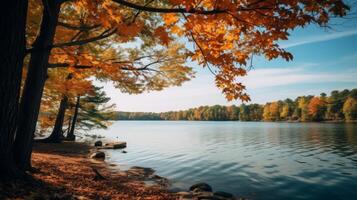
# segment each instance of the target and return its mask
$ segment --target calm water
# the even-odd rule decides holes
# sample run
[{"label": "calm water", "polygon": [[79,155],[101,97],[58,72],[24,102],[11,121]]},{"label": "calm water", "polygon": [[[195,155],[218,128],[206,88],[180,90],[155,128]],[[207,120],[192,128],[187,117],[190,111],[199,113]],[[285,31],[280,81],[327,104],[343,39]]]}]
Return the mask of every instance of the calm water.
[{"label": "calm water", "polygon": [[214,190],[222,190],[253,199],[335,199],[357,199],[357,124],[279,123],[241,122],[196,122],[174,121],[120,121],[114,123],[109,130],[94,132],[110,138],[123,140],[128,142],[127,155],[117,151],[108,151],[109,161],[119,164],[122,169],[134,165],[154,168],[159,175],[169,178],[173,182],[172,189],[186,189],[194,183],[203,181],[213,186]]}]

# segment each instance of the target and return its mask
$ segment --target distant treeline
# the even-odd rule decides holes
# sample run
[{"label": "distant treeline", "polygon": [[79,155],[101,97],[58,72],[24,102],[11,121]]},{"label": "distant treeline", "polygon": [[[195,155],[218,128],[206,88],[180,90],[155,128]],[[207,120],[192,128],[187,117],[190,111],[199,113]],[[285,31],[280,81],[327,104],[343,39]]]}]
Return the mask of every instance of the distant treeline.
[{"label": "distant treeline", "polygon": [[305,122],[310,121],[353,121],[357,119],[357,89],[350,90],[346,90],[340,91],[332,91],[329,97],[324,92],[319,96],[313,96],[311,95],[298,97],[294,100],[288,98],[288,99],[273,102],[269,102],[264,105],[256,104],[243,104],[239,106],[223,106],[219,105],[209,106],[203,106],[181,111],[174,111],[158,113],[148,112],[117,112],[115,115],[115,120],[191,120],[214,121],[297,121],[301,121]]}]

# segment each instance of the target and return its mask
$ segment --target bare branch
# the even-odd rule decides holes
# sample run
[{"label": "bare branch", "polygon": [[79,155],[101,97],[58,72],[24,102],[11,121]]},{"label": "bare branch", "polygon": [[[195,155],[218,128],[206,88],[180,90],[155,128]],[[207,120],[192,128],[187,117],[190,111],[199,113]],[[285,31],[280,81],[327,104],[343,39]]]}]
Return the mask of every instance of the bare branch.
[{"label": "bare branch", "polygon": [[112,0],[115,2],[121,5],[138,10],[149,12],[166,13],[183,13],[202,14],[209,15],[214,14],[223,13],[227,10],[214,9],[216,10],[204,10],[196,9],[192,8],[187,10],[188,9],[180,8],[159,8],[151,7],[140,5],[123,0]]},{"label": "bare branch", "polygon": [[109,29],[105,31],[99,35],[94,37],[81,40],[74,41],[70,42],[55,44],[50,47],[52,48],[65,47],[72,46],[76,46],[85,44],[96,41],[106,38],[112,35],[116,32],[117,29],[115,28],[113,29]]},{"label": "bare branch", "polygon": [[92,25],[82,25],[78,26],[71,24],[70,24],[63,22],[58,22],[58,25],[64,27],[68,29],[77,30],[86,31],[100,27],[100,24]]}]

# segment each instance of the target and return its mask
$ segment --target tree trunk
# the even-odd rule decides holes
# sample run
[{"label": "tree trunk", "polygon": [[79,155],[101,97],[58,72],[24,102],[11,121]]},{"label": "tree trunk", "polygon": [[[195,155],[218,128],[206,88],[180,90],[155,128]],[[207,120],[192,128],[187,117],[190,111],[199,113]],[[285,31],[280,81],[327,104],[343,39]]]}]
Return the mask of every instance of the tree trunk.
[{"label": "tree trunk", "polygon": [[75,137],[74,133],[75,127],[77,120],[78,114],[80,103],[80,96],[78,96],[76,102],[75,109],[72,121],[71,126],[69,130],[69,133],[67,135],[67,140],[74,141],[75,141]]},{"label": "tree trunk", "polygon": [[15,134],[18,116],[19,93],[21,84],[21,76],[26,45],[25,32],[28,0],[12,0],[7,2],[6,5],[2,5],[0,8],[0,85],[0,162],[0,180],[10,180],[19,177],[20,174],[15,165],[13,157],[13,142]]},{"label": "tree trunk", "polygon": [[52,143],[60,143],[64,139],[63,132],[63,126],[64,122],[65,114],[68,104],[68,97],[64,95],[62,99],[61,98],[60,106],[58,112],[53,130],[50,136],[49,137],[44,139],[43,142]]},{"label": "tree trunk", "polygon": [[70,131],[71,126],[72,116],[70,116],[68,120],[67,134],[67,137]]},{"label": "tree trunk", "polygon": [[33,46],[33,50],[29,64],[26,82],[23,91],[20,106],[20,113],[18,127],[15,140],[14,149],[15,161],[21,170],[26,170],[31,169],[31,157],[32,147],[35,129],[40,107],[41,99],[47,74],[48,62],[51,49],[50,47],[53,43],[59,13],[60,9],[61,1],[47,0],[43,0],[44,8],[40,30],[39,34],[36,39]]}]

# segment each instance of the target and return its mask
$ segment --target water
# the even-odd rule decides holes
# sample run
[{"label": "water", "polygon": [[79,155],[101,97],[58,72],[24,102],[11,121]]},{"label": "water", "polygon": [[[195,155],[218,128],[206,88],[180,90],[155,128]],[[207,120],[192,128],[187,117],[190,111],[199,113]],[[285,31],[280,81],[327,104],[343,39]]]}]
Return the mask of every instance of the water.
[{"label": "water", "polygon": [[108,151],[109,161],[119,164],[120,169],[135,165],[154,168],[159,175],[169,178],[172,182],[172,189],[186,189],[194,183],[203,181],[213,186],[214,190],[221,190],[233,193],[236,195],[258,200],[281,199],[314,199],[318,200],[335,199],[357,199],[357,124],[285,123],[245,122],[197,122],[175,121],[117,121],[107,130],[94,131],[98,134],[104,135],[108,138],[124,140],[128,143],[127,154],[117,150]]}]

